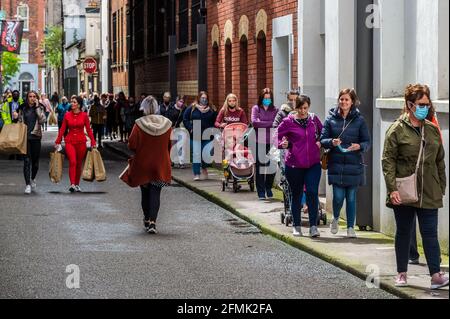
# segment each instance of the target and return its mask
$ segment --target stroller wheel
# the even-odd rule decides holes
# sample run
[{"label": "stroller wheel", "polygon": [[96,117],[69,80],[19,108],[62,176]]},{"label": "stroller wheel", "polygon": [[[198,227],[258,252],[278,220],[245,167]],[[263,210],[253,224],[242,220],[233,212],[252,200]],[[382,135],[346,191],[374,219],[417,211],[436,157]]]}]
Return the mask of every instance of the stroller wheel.
[{"label": "stroller wheel", "polygon": [[255,186],[254,181],[250,181],[249,183],[250,191],[253,192],[255,191]]},{"label": "stroller wheel", "polygon": [[322,219],[323,225],[327,225],[327,217],[326,213],[323,213],[323,215]]},{"label": "stroller wheel", "polygon": [[225,191],[226,186],[226,182],[224,181],[222,181],[222,191]]},{"label": "stroller wheel", "polygon": [[290,216],[286,216],[285,219],[285,224],[287,227],[291,224],[292,220],[291,221],[292,217]]},{"label": "stroller wheel", "polygon": [[281,224],[284,224],[285,222],[285,215],[283,212],[280,214],[281,218]]},{"label": "stroller wheel", "polygon": [[233,184],[233,192],[236,193],[238,192],[239,188],[237,183],[235,181]]}]

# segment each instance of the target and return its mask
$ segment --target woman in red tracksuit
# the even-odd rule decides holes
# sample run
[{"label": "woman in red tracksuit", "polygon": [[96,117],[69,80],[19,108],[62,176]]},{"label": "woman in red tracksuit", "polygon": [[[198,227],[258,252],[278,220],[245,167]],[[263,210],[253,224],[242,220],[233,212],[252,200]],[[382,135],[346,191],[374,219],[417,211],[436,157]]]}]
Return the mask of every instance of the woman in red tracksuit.
[{"label": "woman in red tracksuit", "polygon": [[60,146],[64,133],[68,128],[68,134],[64,137],[66,149],[66,155],[69,160],[69,174],[71,185],[69,189],[70,192],[81,192],[81,189],[79,185],[82,171],[82,163],[87,151],[86,142],[86,137],[84,131],[85,127],[91,141],[91,145],[94,149],[96,146],[96,142],[92,131],[87,113],[80,110],[83,104],[83,99],[80,97],[73,97],[71,101],[71,111],[65,114],[61,129],[55,142],[55,147],[57,150]]}]

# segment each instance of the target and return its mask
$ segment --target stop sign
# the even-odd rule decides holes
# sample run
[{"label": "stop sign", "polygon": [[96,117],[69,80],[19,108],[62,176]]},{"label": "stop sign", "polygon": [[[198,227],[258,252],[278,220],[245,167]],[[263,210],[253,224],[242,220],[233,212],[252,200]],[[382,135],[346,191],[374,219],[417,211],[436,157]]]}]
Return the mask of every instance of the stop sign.
[{"label": "stop sign", "polygon": [[83,67],[85,72],[91,74],[96,72],[97,70],[97,61],[93,58],[87,58],[84,60]]}]

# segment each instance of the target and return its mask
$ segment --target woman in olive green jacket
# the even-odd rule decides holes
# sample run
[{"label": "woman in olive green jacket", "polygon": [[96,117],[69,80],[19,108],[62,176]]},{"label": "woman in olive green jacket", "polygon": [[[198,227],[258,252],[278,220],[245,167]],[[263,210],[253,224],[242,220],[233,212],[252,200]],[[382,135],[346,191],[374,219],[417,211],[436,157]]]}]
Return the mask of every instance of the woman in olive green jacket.
[{"label": "woman in olive green jacket", "polygon": [[[445,164],[444,160],[445,156],[439,130],[430,122],[426,118],[429,112],[434,111],[427,86],[418,84],[407,86],[405,93],[405,102],[408,109],[387,131],[384,147],[382,162],[387,191],[387,206],[394,209],[396,224],[395,248],[396,254],[398,275],[396,281],[397,286],[407,286],[407,273],[412,224],[417,214],[426,258],[431,277],[431,289],[437,289],[448,285],[449,281],[448,276],[440,271],[440,250],[437,231],[438,227],[438,209],[443,207],[443,198],[446,187]],[[396,183],[396,178],[408,177],[415,173],[423,134],[423,150],[417,175],[417,185],[418,201],[414,203],[403,204]]]}]

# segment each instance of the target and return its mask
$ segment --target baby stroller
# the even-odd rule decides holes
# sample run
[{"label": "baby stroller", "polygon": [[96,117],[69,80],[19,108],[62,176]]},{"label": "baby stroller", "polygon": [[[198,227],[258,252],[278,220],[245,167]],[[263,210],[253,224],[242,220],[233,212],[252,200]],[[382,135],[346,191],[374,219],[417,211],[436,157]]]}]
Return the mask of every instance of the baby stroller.
[{"label": "baby stroller", "polygon": [[[284,209],[280,215],[281,219],[281,223],[287,226],[291,225],[293,221],[291,206],[292,198],[292,193],[289,184],[285,175],[285,169],[283,159],[279,159],[281,160],[277,163],[280,169],[280,181],[279,186],[283,193],[283,199]],[[327,225],[327,216],[319,203],[317,219],[317,225],[320,225],[320,221],[322,221],[323,225]],[[300,215],[301,219],[305,214],[304,209],[302,207]],[[280,157],[283,158],[283,156]]]},{"label": "baby stroller", "polygon": [[222,164],[224,177],[222,181],[222,191],[224,191],[231,186],[234,193],[238,192],[241,188],[241,184],[244,183],[248,184],[252,193],[255,189],[254,172],[255,161],[251,153],[242,143],[244,135],[248,128],[247,124],[239,123],[234,123],[226,126],[223,130],[221,140],[223,148],[223,159]]}]

